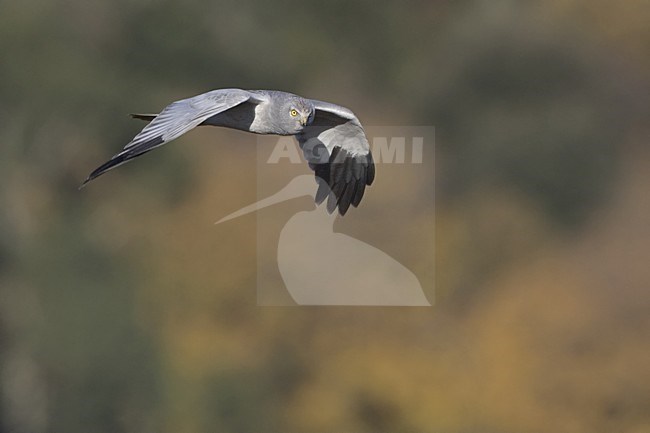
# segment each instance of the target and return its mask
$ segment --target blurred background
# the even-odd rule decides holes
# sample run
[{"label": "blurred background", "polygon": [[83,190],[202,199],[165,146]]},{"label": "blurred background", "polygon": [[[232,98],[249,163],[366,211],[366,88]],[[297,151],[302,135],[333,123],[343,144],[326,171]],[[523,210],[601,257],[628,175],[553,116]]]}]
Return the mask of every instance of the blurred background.
[{"label": "blurred background", "polygon": [[[646,1],[563,0],[541,1],[287,1],[260,3],[238,1],[0,0],[0,432],[243,432],[650,432],[650,314],[650,197],[649,102],[650,87],[650,4]],[[413,233],[435,234],[436,305],[431,308],[312,308],[256,306],[256,217],[238,219],[224,231],[211,223],[256,199],[254,136],[214,128],[199,130],[110,173],[78,192],[77,187],[90,171],[120,149],[143,125],[128,118],[127,113],[157,111],[172,101],[220,87],[277,88],[351,107],[367,125],[433,125],[436,129],[436,216],[411,220]],[[379,172],[376,184],[346,224],[372,230],[373,212],[390,211],[392,191]]]}]

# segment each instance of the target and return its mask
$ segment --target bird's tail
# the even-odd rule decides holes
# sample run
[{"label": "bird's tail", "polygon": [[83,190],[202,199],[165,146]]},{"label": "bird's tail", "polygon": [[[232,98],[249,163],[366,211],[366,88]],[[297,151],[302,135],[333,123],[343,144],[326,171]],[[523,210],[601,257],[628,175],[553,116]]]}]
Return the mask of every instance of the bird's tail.
[{"label": "bird's tail", "polygon": [[135,119],[138,119],[146,121],[151,121],[157,117],[157,114],[144,114],[130,113],[131,117]]}]

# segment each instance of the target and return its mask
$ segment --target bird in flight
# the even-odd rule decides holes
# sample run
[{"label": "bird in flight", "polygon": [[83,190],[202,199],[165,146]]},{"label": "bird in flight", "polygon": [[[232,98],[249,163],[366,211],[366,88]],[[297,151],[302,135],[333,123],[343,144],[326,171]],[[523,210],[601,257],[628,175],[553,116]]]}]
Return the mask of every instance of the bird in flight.
[{"label": "bird in flight", "polygon": [[356,116],[348,109],[335,104],[301,97],[287,92],[266,90],[219,89],[171,103],[158,114],[131,114],[134,118],[150,121],[122,150],[92,172],[81,186],[110,170],[179,137],[197,126],[205,125],[226,127],[261,134],[292,135],[296,137],[310,168],[314,171],[318,187],[315,197],[316,204],[321,204],[327,197],[327,209],[331,214],[338,207],[339,214],[344,215],[351,205],[355,207],[359,205],[366,187],[372,184],[375,176],[375,168],[368,141],[362,126]]}]

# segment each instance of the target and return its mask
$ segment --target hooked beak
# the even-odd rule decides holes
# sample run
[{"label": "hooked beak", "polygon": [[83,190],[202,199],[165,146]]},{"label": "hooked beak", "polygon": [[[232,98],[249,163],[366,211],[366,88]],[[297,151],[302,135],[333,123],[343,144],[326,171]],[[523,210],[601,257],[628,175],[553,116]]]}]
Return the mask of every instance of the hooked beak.
[{"label": "hooked beak", "polygon": [[300,119],[300,123],[302,126],[306,126],[308,122],[308,117],[303,116],[302,115]]}]

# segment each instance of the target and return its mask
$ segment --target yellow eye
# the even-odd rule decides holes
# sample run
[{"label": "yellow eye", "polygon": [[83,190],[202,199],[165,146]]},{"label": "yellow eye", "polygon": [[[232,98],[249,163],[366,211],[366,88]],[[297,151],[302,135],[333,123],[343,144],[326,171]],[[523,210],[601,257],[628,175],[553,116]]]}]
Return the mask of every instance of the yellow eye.
[{"label": "yellow eye", "polygon": [[297,110],[293,109],[290,111],[290,115],[294,117],[296,117],[298,114]]}]

